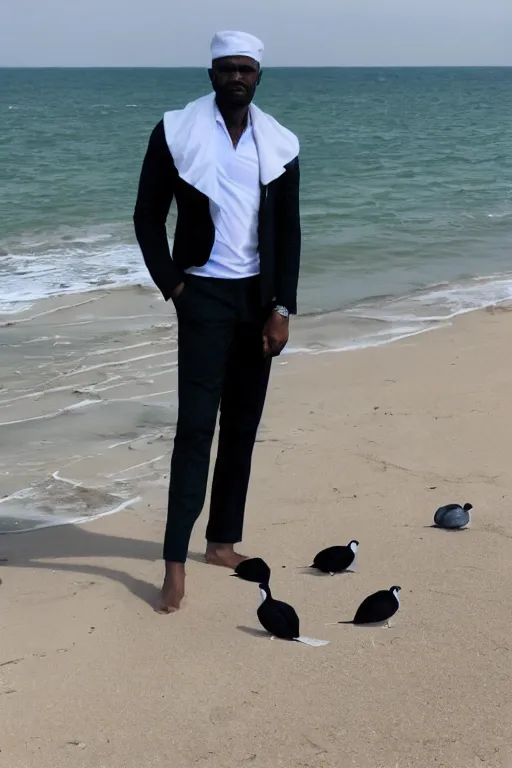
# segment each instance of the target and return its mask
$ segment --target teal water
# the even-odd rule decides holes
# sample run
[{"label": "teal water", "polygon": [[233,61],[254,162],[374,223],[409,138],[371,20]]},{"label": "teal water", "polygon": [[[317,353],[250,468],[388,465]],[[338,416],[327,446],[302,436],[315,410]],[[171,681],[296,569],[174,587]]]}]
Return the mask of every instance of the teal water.
[{"label": "teal water", "polygon": [[[302,312],[343,309],[355,316],[388,324],[387,335],[398,334],[432,316],[445,316],[512,297],[511,257],[512,253],[512,69],[279,69],[265,71],[257,102],[298,134],[302,145],[302,204],[304,252],[299,305]],[[148,280],[133,234],[131,220],[139,171],[149,133],[166,109],[177,108],[208,91],[207,75],[201,70],[126,69],[38,70],[0,70],[0,176],[0,311],[17,311],[41,296]]]}]

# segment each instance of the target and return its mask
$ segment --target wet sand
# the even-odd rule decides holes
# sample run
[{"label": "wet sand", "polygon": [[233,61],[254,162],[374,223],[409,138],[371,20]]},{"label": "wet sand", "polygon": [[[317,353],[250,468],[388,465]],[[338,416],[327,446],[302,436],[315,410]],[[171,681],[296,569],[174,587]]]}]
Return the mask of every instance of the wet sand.
[{"label": "wet sand", "polygon": [[[511,365],[507,359],[512,316],[505,308],[460,317],[453,326],[381,348],[338,354],[285,356],[277,362],[257,448],[247,515],[245,551],[265,557],[273,568],[274,592],[297,607],[303,634],[332,641],[322,650],[268,639],[256,622],[257,588],[203,563],[205,515],[195,529],[188,568],[188,595],[183,612],[166,618],[152,611],[161,577],[161,552],[169,462],[176,411],[175,319],[172,310],[145,288],[45,301],[20,316],[1,317],[2,369],[0,397],[0,513],[4,527],[30,528],[51,516],[83,517],[127,505],[122,512],[87,523],[0,537],[0,765],[18,768],[144,768],[179,766],[291,768],[500,767],[512,766],[511,624],[510,571],[512,528],[509,499],[512,482],[509,454]],[[324,625],[351,618],[361,599],[373,590],[401,584],[402,606],[391,630]],[[320,547],[353,538],[362,542],[357,572],[330,579],[302,569]],[[435,507],[454,500],[474,504],[473,522],[466,532],[448,533],[430,528]],[[292,341],[299,341],[305,326],[297,322]]]},{"label": "wet sand", "polygon": [[42,302],[21,315],[3,316],[0,320],[3,368],[0,393],[0,428],[3,436],[0,449],[0,474],[3,492],[9,495],[0,502],[0,529],[23,529],[50,522],[52,517],[72,519],[108,511],[139,496],[143,488],[161,480],[168,463],[168,454],[176,416],[176,327],[174,313],[151,290],[141,288],[102,292]]}]

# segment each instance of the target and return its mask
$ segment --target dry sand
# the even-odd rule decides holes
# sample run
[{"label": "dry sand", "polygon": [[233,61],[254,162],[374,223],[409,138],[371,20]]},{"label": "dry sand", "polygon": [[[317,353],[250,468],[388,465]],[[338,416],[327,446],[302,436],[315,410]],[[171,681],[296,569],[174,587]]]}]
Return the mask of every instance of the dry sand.
[{"label": "dry sand", "polygon": [[[275,595],[296,605],[304,634],[332,641],[322,649],[267,639],[256,620],[257,589],[202,563],[204,515],[195,529],[188,571],[188,596],[184,610],[175,616],[161,617],[151,610],[160,581],[167,475],[175,409],[175,328],[171,310],[145,290],[132,290],[48,301],[1,328],[0,459],[4,524],[31,527],[51,512],[77,517],[128,502],[126,510],[90,523],[0,537],[0,648],[0,765],[10,768],[241,768],[406,768],[512,767],[512,612],[510,565],[512,548],[510,435],[512,371],[509,355],[512,315],[506,311],[482,312],[458,319],[454,326],[377,349],[339,354],[288,356],[277,362],[255,459],[247,517],[245,550],[270,561]],[[390,630],[323,625],[350,618],[362,598],[373,590],[401,584],[403,605]],[[354,538],[362,542],[357,573],[331,578],[300,570],[320,547]],[[429,528],[437,505],[455,500],[475,504],[471,529],[458,534]]]}]

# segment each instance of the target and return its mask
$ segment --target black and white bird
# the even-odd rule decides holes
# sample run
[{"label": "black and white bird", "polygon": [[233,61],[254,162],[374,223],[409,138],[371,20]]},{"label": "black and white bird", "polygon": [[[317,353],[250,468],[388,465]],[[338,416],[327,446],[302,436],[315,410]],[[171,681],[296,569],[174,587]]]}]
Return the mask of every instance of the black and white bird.
[{"label": "black and white bird", "polygon": [[473,508],[471,504],[467,503],[463,505],[457,504],[450,504],[440,507],[436,512],[434,518],[434,526],[452,530],[459,530],[467,526],[470,522],[470,512]]},{"label": "black and white bird", "polygon": [[235,573],[232,575],[241,579],[259,584],[261,583],[268,584],[270,580],[271,570],[267,563],[261,558],[252,558],[241,561],[235,569]]},{"label": "black and white bird", "polygon": [[314,647],[326,646],[330,641],[319,640],[300,636],[300,620],[294,608],[288,604],[273,598],[268,584],[259,584],[261,599],[261,603],[258,609],[257,614],[259,620],[264,629],[271,634],[271,636],[290,641],[296,641]]},{"label": "black and white bird", "polygon": [[345,571],[353,564],[358,550],[359,544],[358,540],[351,540],[347,546],[332,546],[321,551],[315,557],[313,563],[310,567],[331,575]]},{"label": "black and white bird", "polygon": [[399,593],[402,587],[398,586],[393,586],[388,590],[381,590],[365,598],[357,610],[353,620],[337,622],[340,624],[352,624],[356,625],[375,624],[386,624],[393,615],[399,610],[400,604]]}]

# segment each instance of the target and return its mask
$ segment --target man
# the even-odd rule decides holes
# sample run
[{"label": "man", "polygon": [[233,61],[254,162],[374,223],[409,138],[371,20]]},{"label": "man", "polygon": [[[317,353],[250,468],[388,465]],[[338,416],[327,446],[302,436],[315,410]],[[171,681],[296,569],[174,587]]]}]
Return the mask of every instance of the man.
[{"label": "man", "polygon": [[[272,358],[282,351],[288,340],[289,314],[295,313],[300,254],[299,181],[299,142],[294,135],[251,103],[260,80],[263,45],[257,38],[241,32],[227,31],[216,34],[212,42],[212,65],[209,74],[214,93],[189,104],[182,110],[166,113],[151,135],[141,174],[134,218],[137,238],[151,277],[166,300],[173,299],[178,319],[178,383],[179,411],[172,460],[164,550],[165,576],[158,608],[164,614],[178,610],[184,594],[186,557],[191,533],[205,500],[212,441],[220,405],[219,445],[213,481],[207,536],[206,562],[234,569],[244,557],[234,550],[234,544],[240,542],[254,444],[265,400]],[[171,258],[165,225],[172,199],[176,199],[178,215]]]}]

